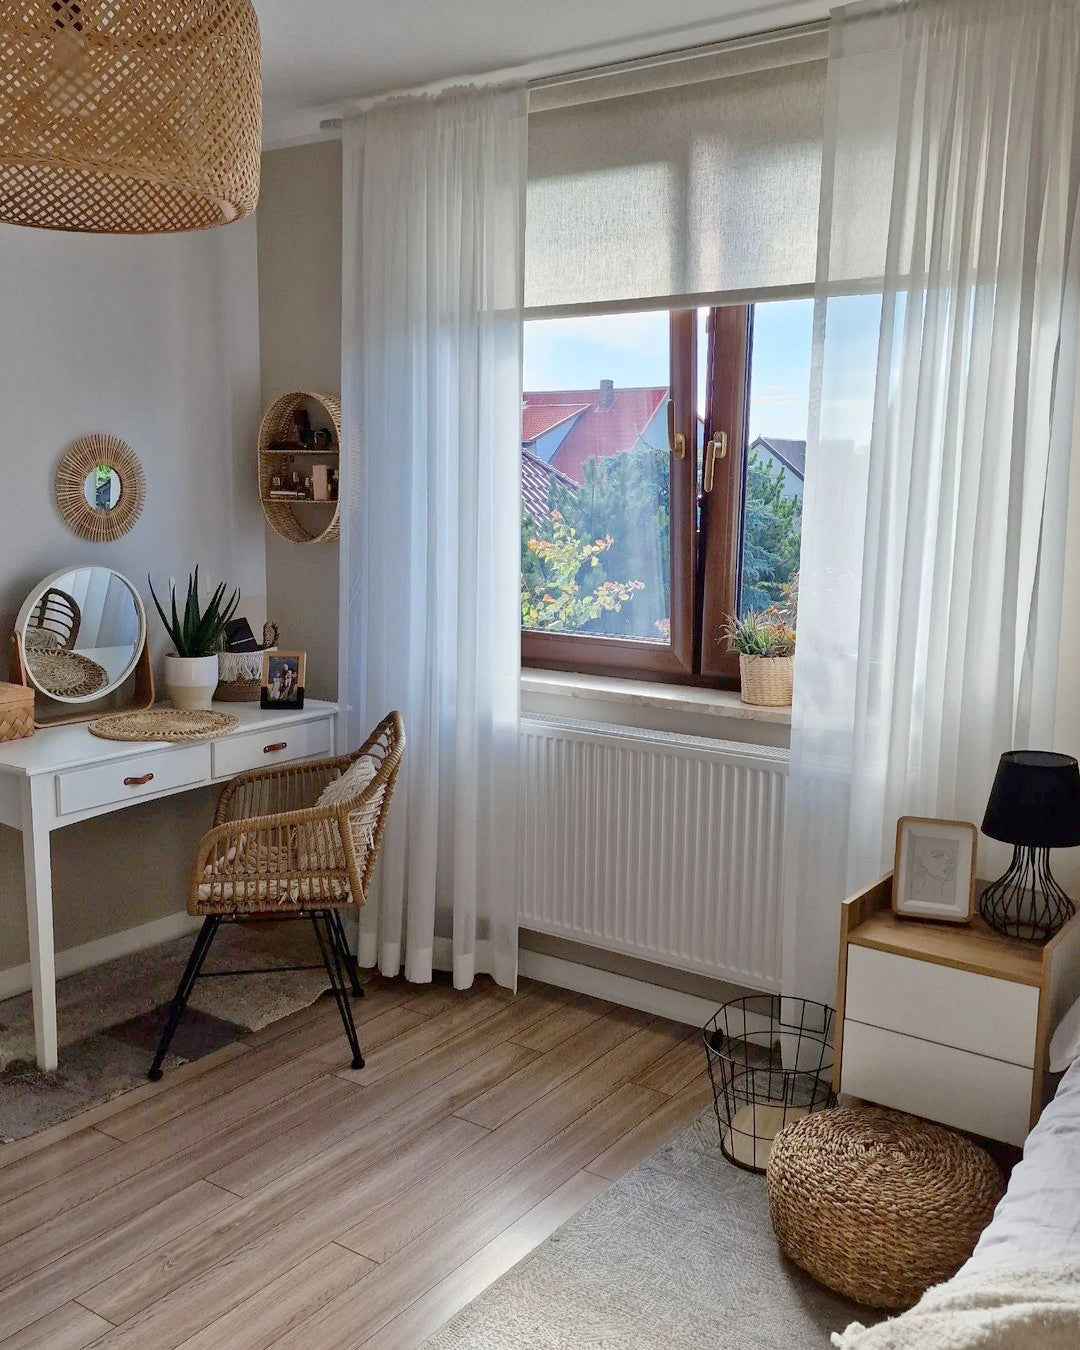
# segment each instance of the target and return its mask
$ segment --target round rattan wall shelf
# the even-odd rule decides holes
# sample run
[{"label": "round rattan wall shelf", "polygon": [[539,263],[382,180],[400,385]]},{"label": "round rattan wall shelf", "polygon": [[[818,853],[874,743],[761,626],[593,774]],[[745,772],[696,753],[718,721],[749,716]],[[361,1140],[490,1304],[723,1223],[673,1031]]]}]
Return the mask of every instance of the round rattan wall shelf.
[{"label": "round rattan wall shelf", "polygon": [[145,482],[140,462],[131,447],[114,435],[94,434],[77,440],[62,456],[57,469],[55,484],[57,506],[70,529],[82,538],[94,542],[105,542],[118,539],[135,525],[143,506],[145,495]]},{"label": "round rattan wall shelf", "polygon": [[[274,486],[275,476],[287,480],[290,472],[302,473],[305,466],[315,469],[337,469],[341,437],[341,405],[338,397],[323,393],[296,391],[284,395],[274,402],[264,416],[260,428],[258,448],[258,477],[260,501],[267,521],[280,536],[294,543],[330,542],[338,538],[340,527],[340,504],[336,498],[324,499],[277,497],[270,494],[289,490]],[[316,446],[297,440],[297,415],[321,416],[328,425],[333,444]]]}]

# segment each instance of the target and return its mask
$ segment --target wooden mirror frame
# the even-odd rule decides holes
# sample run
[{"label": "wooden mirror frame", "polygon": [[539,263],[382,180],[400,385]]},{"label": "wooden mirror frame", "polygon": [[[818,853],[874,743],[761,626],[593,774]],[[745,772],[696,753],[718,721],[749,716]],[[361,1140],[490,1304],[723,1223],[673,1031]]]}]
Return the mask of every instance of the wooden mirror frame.
[{"label": "wooden mirror frame", "polygon": [[[104,542],[118,539],[133,528],[141,512],[145,497],[145,478],[138,457],[128,444],[113,435],[96,433],[76,441],[62,456],[57,469],[55,484],[57,506],[66,524],[79,537],[92,542]],[[85,496],[86,478],[101,464],[117,473],[121,487],[119,502],[111,511],[99,510],[88,503]]]}]

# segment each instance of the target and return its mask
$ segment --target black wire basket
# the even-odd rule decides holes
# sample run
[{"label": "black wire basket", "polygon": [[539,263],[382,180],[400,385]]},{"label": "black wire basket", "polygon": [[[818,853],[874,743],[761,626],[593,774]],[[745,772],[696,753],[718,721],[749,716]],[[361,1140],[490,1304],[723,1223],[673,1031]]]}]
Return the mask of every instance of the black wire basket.
[{"label": "black wire basket", "polygon": [[774,1139],[784,1126],[806,1115],[836,1105],[832,1085],[834,1009],[807,999],[753,994],[725,1003],[704,1027],[703,1034],[721,1146],[725,1158],[748,1171],[765,1172]]}]

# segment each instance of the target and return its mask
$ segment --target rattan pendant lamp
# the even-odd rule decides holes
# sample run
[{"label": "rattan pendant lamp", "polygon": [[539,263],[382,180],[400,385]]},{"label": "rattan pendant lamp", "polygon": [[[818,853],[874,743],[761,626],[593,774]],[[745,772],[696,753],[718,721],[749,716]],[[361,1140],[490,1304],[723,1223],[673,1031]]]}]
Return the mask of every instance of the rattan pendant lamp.
[{"label": "rattan pendant lamp", "polygon": [[203,229],[238,220],[254,211],[258,196],[261,131],[261,61],[258,23],[251,0],[4,0],[0,5],[0,223],[96,233],[150,234]]}]

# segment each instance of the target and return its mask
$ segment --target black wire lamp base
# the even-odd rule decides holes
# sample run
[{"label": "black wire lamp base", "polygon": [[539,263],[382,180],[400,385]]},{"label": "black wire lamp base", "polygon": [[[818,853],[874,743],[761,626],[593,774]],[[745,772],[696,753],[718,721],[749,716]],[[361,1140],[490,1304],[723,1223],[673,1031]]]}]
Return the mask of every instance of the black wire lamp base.
[{"label": "black wire lamp base", "polygon": [[1015,844],[1012,862],[1007,870],[983,892],[979,904],[980,915],[991,927],[1007,936],[1037,941],[1047,941],[1075,914],[1075,905],[1052,875],[1049,864],[1049,848]]}]

